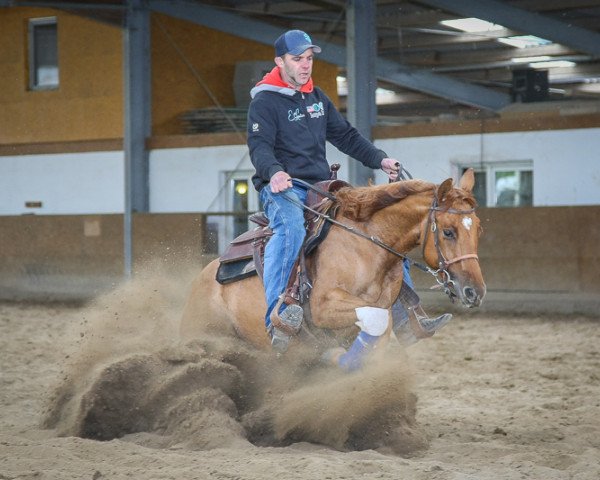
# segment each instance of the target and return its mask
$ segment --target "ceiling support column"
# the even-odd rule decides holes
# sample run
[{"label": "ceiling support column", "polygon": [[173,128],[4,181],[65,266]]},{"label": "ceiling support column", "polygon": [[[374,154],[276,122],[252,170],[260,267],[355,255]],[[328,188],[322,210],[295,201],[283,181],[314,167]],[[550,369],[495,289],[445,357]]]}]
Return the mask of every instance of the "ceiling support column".
[{"label": "ceiling support column", "polygon": [[[372,140],[372,128],[376,122],[377,110],[375,96],[376,85],[375,68],[377,40],[375,22],[375,2],[356,0],[348,0],[346,9],[347,21],[346,37],[348,94],[347,101],[347,119],[365,138]],[[357,161],[351,160],[349,164],[349,181],[354,185],[367,185],[370,180],[374,179],[374,171]]]},{"label": "ceiling support column", "polygon": [[149,11],[143,0],[128,0],[124,19],[123,40],[124,122],[124,258],[124,273],[127,278],[131,277],[133,260],[132,223],[132,212],[149,212],[149,170],[148,153],[146,149],[146,138],[151,135],[151,102],[150,91],[151,87],[150,32],[150,18]]}]

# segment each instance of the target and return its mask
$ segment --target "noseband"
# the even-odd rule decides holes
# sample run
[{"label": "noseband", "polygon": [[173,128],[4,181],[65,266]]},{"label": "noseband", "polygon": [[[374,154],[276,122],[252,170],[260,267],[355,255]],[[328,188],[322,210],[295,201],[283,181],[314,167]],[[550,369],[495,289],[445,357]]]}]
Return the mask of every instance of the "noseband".
[{"label": "noseband", "polygon": [[471,253],[459,256],[449,260],[445,258],[440,246],[439,231],[436,220],[436,212],[441,212],[462,215],[467,215],[474,212],[475,208],[464,210],[460,210],[452,208],[443,208],[439,207],[437,196],[437,188],[434,192],[432,203],[430,207],[422,246],[422,255],[425,259],[425,252],[429,231],[433,232],[434,244],[438,259],[438,269],[430,272],[435,277],[438,284],[452,300],[457,296],[454,290],[455,283],[452,279],[448,269],[450,265],[469,259],[474,259],[479,261],[477,253]]}]

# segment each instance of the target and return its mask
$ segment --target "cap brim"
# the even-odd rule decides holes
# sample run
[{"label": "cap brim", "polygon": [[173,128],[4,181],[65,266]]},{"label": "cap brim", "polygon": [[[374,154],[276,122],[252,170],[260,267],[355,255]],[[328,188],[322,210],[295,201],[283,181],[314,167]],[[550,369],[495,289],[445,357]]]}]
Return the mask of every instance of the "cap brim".
[{"label": "cap brim", "polygon": [[292,55],[300,55],[308,49],[312,48],[313,49],[313,53],[321,53],[321,49],[319,46],[315,45],[307,44],[308,45],[303,45],[295,48],[295,49],[289,51],[288,53]]}]

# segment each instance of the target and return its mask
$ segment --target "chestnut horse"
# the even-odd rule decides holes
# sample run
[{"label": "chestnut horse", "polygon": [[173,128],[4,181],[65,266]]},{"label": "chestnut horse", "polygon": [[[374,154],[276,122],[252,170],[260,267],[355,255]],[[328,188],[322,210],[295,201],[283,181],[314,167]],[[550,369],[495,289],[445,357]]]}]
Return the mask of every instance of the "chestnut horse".
[{"label": "chestnut horse", "polygon": [[[308,257],[306,263],[312,287],[309,297],[310,318],[308,327],[341,340],[349,341],[358,334],[356,308],[368,306],[390,310],[399,294],[403,278],[403,255],[421,243],[424,258],[429,270],[451,295],[457,297],[467,308],[480,305],[486,291],[477,256],[478,240],[480,232],[479,220],[474,212],[475,202],[472,192],[474,181],[473,171],[469,168],[462,177],[458,189],[449,178],[439,186],[420,180],[410,180],[364,187],[345,187],[334,193],[340,207],[326,239]],[[181,333],[184,338],[199,336],[204,332],[237,335],[259,348],[270,348],[270,340],[265,328],[266,303],[262,283],[257,275],[224,285],[214,280],[219,264],[218,258],[205,267],[194,281],[182,318]]]}]

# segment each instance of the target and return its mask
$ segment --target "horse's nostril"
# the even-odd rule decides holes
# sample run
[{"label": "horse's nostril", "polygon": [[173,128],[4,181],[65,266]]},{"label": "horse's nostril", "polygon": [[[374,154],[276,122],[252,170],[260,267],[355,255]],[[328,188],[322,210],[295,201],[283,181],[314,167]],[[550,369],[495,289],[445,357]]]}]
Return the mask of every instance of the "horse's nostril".
[{"label": "horse's nostril", "polygon": [[470,301],[476,300],[477,296],[476,290],[470,287],[465,287],[463,290],[464,296]]}]

